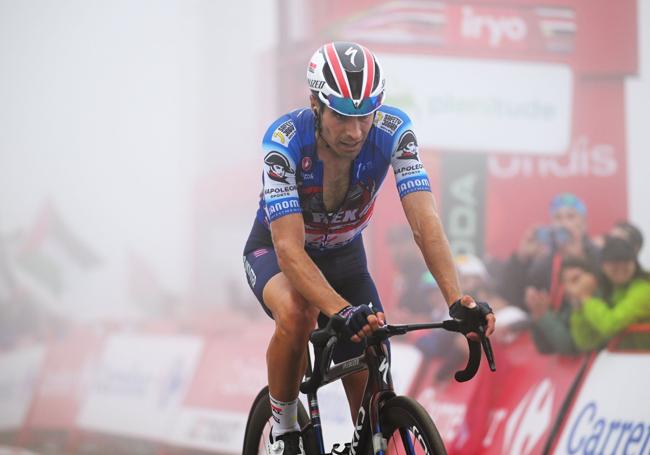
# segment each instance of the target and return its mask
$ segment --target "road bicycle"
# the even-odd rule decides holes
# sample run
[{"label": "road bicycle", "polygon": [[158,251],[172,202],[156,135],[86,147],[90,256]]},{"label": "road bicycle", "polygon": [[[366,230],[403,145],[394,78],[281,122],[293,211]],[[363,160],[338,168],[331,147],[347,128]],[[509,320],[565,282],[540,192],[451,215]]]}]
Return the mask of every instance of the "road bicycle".
[{"label": "road bicycle", "polygon": [[[325,328],[313,332],[310,337],[314,350],[314,365],[308,360],[305,380],[301,383],[300,391],[308,396],[309,415],[299,400],[298,418],[302,433],[304,449],[307,455],[421,455],[446,454],[445,446],[431,418],[422,406],[412,398],[395,394],[390,371],[390,356],[384,340],[396,335],[402,335],[415,330],[434,329],[440,328],[466,335],[471,332],[477,333],[480,341],[468,340],[469,356],[466,368],[455,373],[455,379],[460,382],[469,381],[479,369],[482,349],[492,371],[496,370],[492,348],[483,326],[455,319],[432,323],[393,325],[385,325],[366,338],[366,348],[362,355],[332,366],[332,354],[338,340],[345,336],[345,320],[339,316],[333,316]],[[363,398],[356,420],[351,441],[343,444],[336,444],[329,452],[325,451],[317,395],[317,390],[321,387],[364,369],[369,370],[368,378]],[[244,437],[243,455],[255,455],[266,454],[266,445],[269,440],[272,419],[267,386],[260,391],[254,401],[249,414]]]}]

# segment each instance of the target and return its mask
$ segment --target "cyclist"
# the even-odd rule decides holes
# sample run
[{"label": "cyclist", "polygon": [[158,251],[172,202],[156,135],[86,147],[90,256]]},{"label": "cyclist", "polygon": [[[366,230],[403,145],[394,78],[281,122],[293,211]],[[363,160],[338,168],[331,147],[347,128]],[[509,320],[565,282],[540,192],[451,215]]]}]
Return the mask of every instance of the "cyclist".
[{"label": "cyclist", "polygon": [[[462,296],[449,246],[436,211],[427,175],[417,153],[417,141],[409,117],[399,109],[383,105],[385,85],[384,73],[376,57],[365,47],[355,43],[333,42],[324,45],[313,54],[307,69],[307,81],[311,91],[310,106],[282,116],[269,127],[262,141],[264,156],[263,188],[255,221],[244,249],[244,264],[249,284],[264,310],[275,322],[275,330],[267,350],[268,383],[273,420],[269,454],[304,454],[297,419],[297,401],[299,385],[306,366],[306,349],[309,336],[317,321],[322,326],[334,313],[344,317],[351,341],[338,345],[333,359],[338,362],[361,354],[363,347],[359,341],[386,322],[376,287],[368,272],[361,232],[369,222],[378,192],[389,168],[393,170],[404,211],[426,263],[440,287],[454,317],[479,314],[489,336],[493,332],[495,320],[487,304],[476,305],[471,296]],[[361,401],[367,374],[359,373],[343,381],[353,417]]]}]

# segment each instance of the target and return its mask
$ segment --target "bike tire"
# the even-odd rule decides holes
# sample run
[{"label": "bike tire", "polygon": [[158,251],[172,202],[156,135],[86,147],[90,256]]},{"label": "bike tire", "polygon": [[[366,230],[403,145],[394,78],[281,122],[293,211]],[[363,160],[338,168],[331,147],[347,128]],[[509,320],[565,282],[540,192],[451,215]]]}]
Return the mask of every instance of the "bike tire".
[{"label": "bike tire", "polygon": [[[266,450],[261,451],[268,440],[272,417],[269,398],[268,386],[262,389],[254,400],[249,413],[245,431],[242,455],[255,455],[266,454]],[[301,428],[304,428],[309,422],[309,417],[301,401],[298,401],[298,421]],[[307,455],[313,455],[306,446]],[[307,445],[307,441],[303,441],[304,445]]]},{"label": "bike tire", "polygon": [[[441,437],[433,421],[427,412],[417,401],[405,396],[398,396],[388,400],[380,411],[380,424],[382,432],[387,441],[386,455],[420,454],[433,455],[443,455],[447,453]],[[406,449],[410,442],[414,450]]]}]

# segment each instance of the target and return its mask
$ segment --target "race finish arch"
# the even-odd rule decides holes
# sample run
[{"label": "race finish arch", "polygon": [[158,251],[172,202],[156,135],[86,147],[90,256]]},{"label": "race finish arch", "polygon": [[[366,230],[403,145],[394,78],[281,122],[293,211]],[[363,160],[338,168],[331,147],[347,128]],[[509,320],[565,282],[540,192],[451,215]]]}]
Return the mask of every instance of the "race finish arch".
[{"label": "race finish arch", "polygon": [[[555,194],[566,191],[575,193],[587,203],[590,233],[598,235],[627,214],[624,78],[637,72],[637,34],[636,1],[577,0],[423,1],[317,1],[279,0],[280,52],[278,56],[279,112],[307,103],[304,76],[306,61],[317,46],[328,40],[348,40],[363,43],[377,53],[387,74],[387,103],[401,107],[413,118],[422,158],[430,175],[447,234],[455,252],[504,257],[514,250],[527,227],[548,222],[548,203]],[[387,236],[393,226],[404,222],[396,193],[389,178],[375,210],[375,220],[366,239],[374,257],[383,258],[388,254]],[[393,281],[395,271],[390,261],[373,261],[374,275],[387,306],[394,302]]]}]

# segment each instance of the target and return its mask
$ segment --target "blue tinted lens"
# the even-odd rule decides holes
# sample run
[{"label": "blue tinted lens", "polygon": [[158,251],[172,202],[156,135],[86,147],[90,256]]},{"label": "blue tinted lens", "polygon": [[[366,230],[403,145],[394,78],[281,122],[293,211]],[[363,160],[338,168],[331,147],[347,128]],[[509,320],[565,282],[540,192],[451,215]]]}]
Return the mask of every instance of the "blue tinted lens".
[{"label": "blue tinted lens", "polygon": [[326,98],[328,106],[342,115],[351,116],[362,116],[370,114],[379,108],[382,103],[383,94],[377,95],[379,96],[365,98],[358,106],[355,106],[352,100],[348,98],[343,98],[331,95]]}]

